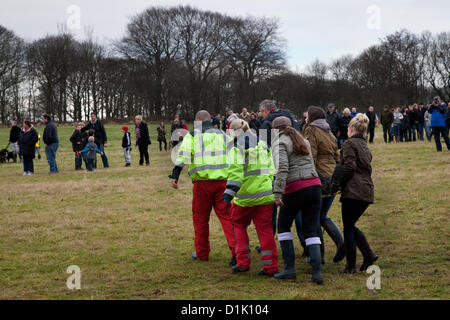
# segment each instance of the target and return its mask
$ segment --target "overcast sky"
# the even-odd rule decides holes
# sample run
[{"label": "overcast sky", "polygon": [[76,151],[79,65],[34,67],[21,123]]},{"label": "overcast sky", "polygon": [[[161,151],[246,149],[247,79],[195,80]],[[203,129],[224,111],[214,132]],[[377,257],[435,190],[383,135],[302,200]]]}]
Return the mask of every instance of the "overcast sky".
[{"label": "overcast sky", "polygon": [[92,28],[96,39],[100,42],[107,43],[122,37],[130,17],[153,5],[170,6],[181,4],[189,4],[201,9],[212,10],[229,14],[243,16],[252,15],[257,16],[278,17],[281,22],[281,32],[288,44],[288,62],[291,68],[301,70],[316,58],[327,62],[344,54],[357,54],[363,49],[377,42],[386,35],[404,28],[417,33],[428,30],[434,33],[450,30],[450,0],[341,0],[318,0],[312,1],[292,0],[178,0],[0,0],[0,24],[12,30],[27,40],[33,40],[46,35],[56,33],[58,24],[66,24],[68,20],[73,22],[74,13],[67,13],[69,7],[75,4],[80,10],[80,29],[74,29],[73,33],[77,38],[83,39],[86,28]]}]

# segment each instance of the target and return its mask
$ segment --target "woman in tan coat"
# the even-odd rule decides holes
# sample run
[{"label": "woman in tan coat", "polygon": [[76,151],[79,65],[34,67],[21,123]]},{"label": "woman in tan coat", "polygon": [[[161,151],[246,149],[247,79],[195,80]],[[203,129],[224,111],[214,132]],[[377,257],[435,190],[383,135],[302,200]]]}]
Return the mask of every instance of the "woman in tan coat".
[{"label": "woman in tan coat", "polygon": [[[339,155],[338,148],[335,137],[331,132],[330,127],[326,120],[325,112],[320,107],[310,106],[308,110],[307,122],[303,130],[303,134],[309,142],[311,147],[311,151],[317,171],[323,184],[330,180],[336,165],[339,161]],[[332,219],[327,216],[329,210],[336,196],[332,195],[322,198],[321,202],[320,219],[320,226],[323,227],[335,243],[337,247],[337,251],[333,259],[335,263],[341,261],[345,256],[345,249],[343,237],[339,229]],[[321,251],[323,259],[324,251],[323,240],[322,243]],[[322,234],[320,227],[320,235]]]}]

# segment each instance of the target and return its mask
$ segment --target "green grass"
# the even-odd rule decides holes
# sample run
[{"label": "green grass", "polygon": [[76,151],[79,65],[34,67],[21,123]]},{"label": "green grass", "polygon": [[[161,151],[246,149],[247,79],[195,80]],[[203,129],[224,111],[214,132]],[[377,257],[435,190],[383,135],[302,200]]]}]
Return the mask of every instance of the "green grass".
[{"label": "green grass", "polygon": [[[310,267],[300,256],[299,243],[295,242],[297,257],[297,281],[282,282],[257,276],[260,267],[259,256],[253,249],[253,264],[249,274],[233,275],[227,263],[230,257],[218,219],[211,213],[211,247],[210,262],[192,261],[193,231],[191,207],[192,184],[184,171],[178,191],[170,189],[168,175],[173,167],[169,154],[159,151],[156,140],[156,124],[150,127],[153,143],[150,147],[151,167],[138,167],[138,148],[132,150],[132,168],[125,168],[121,144],[121,126],[105,126],[109,139],[106,149],[111,168],[106,170],[101,167],[94,173],[76,172],[69,138],[73,127],[59,127],[60,147],[56,156],[60,174],[50,176],[42,147],[43,160],[35,160],[35,175],[22,177],[22,164],[0,164],[0,299],[449,299],[450,278],[449,274],[450,152],[436,153],[434,144],[425,142],[386,145],[382,143],[381,131],[377,131],[375,144],[370,146],[373,154],[373,176],[375,187],[375,202],[361,218],[358,225],[365,233],[374,250],[380,257],[377,263],[381,269],[381,290],[373,292],[366,288],[367,273],[361,273],[351,276],[338,274],[344,263],[332,264],[335,248],[330,238],[325,234],[326,263],[323,269],[325,285],[319,286],[308,283]],[[81,290],[70,291],[66,287],[68,265],[79,265],[82,274]],[[329,215],[342,227],[339,201],[335,200]],[[0,148],[7,143],[9,130],[0,128]],[[249,232],[252,249],[258,244],[255,230],[251,225]],[[358,251],[358,265],[363,261]]]}]

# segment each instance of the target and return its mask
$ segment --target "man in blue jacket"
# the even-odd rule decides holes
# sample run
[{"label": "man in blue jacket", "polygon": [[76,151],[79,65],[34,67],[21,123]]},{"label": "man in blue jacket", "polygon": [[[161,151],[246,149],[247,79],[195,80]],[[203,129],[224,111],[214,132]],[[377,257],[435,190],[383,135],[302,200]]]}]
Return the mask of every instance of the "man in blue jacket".
[{"label": "man in blue jacket", "polygon": [[447,109],[445,104],[446,103],[442,104],[440,99],[437,95],[433,100],[433,101],[428,111],[431,115],[431,123],[430,127],[432,128],[432,134],[434,135],[436,146],[437,151],[440,152],[442,151],[442,148],[440,135],[442,134],[448,150],[450,150],[450,142],[448,134],[448,130],[446,126],[445,117],[446,109]]},{"label": "man in blue jacket", "polygon": [[50,174],[58,173],[58,168],[56,162],[56,152],[59,146],[59,142],[58,137],[57,128],[54,122],[51,121],[51,117],[45,113],[43,116],[43,121],[46,126],[43,133],[43,140],[46,145],[46,149],[45,149],[47,160],[49,164],[50,168]]}]

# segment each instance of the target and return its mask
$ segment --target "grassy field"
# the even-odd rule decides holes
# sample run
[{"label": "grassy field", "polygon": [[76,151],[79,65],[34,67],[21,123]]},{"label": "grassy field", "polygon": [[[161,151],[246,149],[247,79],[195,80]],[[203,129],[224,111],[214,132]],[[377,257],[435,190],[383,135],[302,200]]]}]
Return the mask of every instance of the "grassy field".
[{"label": "grassy field", "polygon": [[[105,151],[110,161],[111,169],[103,169],[99,158],[100,169],[93,173],[75,172],[73,155],[69,139],[73,127],[59,127],[60,147],[56,156],[60,174],[50,176],[44,151],[42,160],[35,160],[35,175],[22,177],[22,164],[0,164],[0,299],[450,299],[450,248],[449,244],[450,182],[450,152],[436,153],[434,143],[422,142],[386,145],[382,143],[381,131],[377,131],[376,142],[372,145],[375,192],[375,202],[362,217],[358,225],[365,233],[374,250],[380,257],[377,263],[381,269],[381,290],[371,292],[366,286],[368,274],[359,272],[352,276],[338,274],[344,263],[332,264],[335,248],[330,238],[325,234],[326,262],[323,271],[325,282],[323,287],[308,283],[310,267],[300,256],[300,242],[295,242],[297,257],[297,281],[282,282],[257,276],[260,266],[259,255],[253,250],[253,267],[247,275],[232,275],[227,263],[230,257],[218,220],[213,213],[211,220],[211,247],[210,262],[192,261],[193,231],[191,207],[192,184],[184,171],[178,192],[170,188],[168,176],[173,166],[168,153],[160,152],[156,143],[156,124],[150,127],[153,143],[150,147],[151,167],[138,167],[138,148],[132,150],[132,168],[124,168],[120,126],[106,126],[109,141]],[[68,290],[66,268],[71,265],[78,265],[81,269],[81,290]],[[339,203],[336,199],[329,215],[342,227]],[[0,148],[7,144],[9,129],[0,129]],[[249,230],[252,248],[257,245],[256,233],[252,225]],[[358,250],[358,265],[363,261]]]}]

